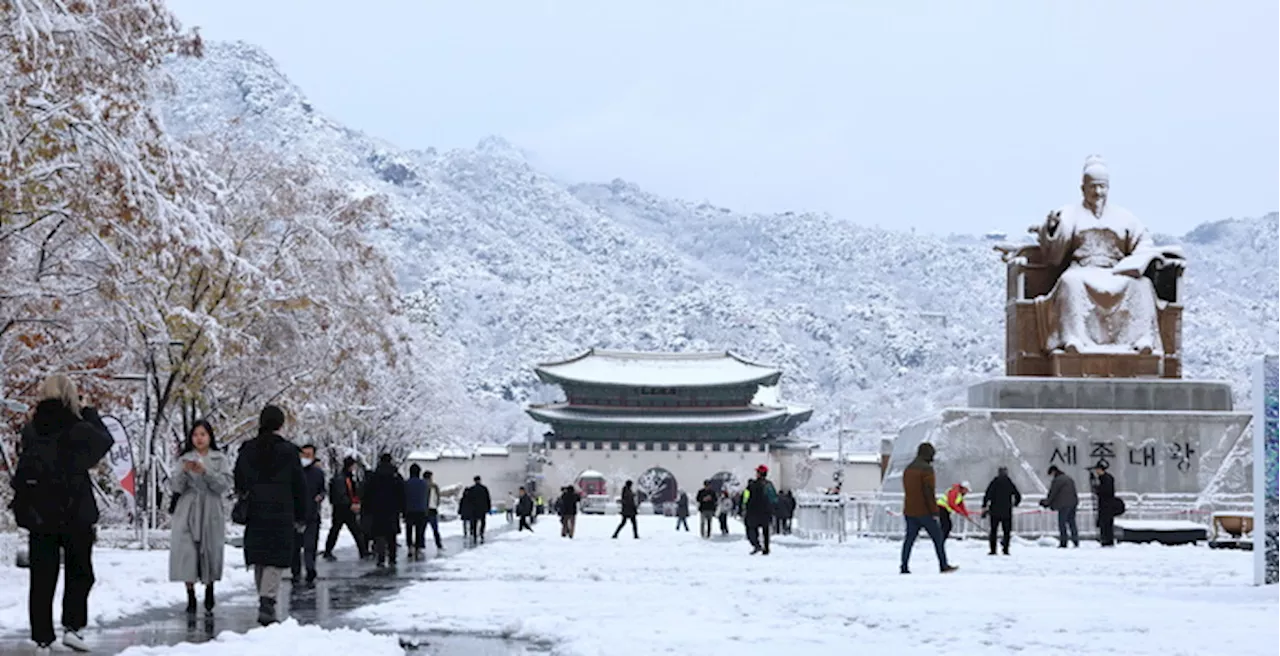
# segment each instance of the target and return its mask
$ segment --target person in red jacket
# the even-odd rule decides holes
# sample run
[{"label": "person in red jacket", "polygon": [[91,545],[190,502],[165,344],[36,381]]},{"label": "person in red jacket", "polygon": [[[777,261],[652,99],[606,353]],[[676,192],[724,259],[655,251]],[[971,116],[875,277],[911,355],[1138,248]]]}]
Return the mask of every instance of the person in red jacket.
[{"label": "person in red jacket", "polygon": [[965,481],[950,487],[946,493],[938,496],[937,501],[940,522],[944,540],[948,539],[952,529],[951,513],[958,513],[971,520],[971,516],[964,504],[964,497],[969,491],[969,482]]}]

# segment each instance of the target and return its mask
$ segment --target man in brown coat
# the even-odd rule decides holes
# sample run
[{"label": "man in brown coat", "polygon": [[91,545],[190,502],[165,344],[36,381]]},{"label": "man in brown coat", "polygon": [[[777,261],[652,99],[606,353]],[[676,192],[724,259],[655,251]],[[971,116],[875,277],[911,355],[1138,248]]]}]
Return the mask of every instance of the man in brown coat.
[{"label": "man in brown coat", "polygon": [[912,549],[919,531],[923,528],[933,541],[941,572],[948,573],[959,568],[948,564],[942,532],[936,517],[938,511],[935,488],[935,476],[932,465],[936,449],[926,441],[919,445],[916,458],[903,471],[904,501],[903,513],[906,524],[906,533],[902,549],[900,573],[910,574],[908,566]]}]

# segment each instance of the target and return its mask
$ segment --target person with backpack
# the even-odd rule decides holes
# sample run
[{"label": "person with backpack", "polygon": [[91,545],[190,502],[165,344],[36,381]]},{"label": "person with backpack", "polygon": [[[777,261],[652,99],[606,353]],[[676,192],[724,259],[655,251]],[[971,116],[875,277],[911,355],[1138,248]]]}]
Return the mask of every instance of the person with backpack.
[{"label": "person with backpack", "polygon": [[[748,539],[753,548],[751,555],[759,553],[770,555],[770,526],[774,509],[778,502],[778,495],[772,483],[767,479],[768,467],[762,464],[755,469],[757,476],[747,486],[742,495],[744,513]],[[761,532],[763,532],[763,541],[761,541]]]},{"label": "person with backpack", "polygon": [[169,558],[169,576],[171,581],[185,583],[187,597],[186,614],[191,615],[197,612],[196,581],[204,584],[204,605],[206,612],[211,613],[215,605],[214,584],[221,579],[223,569],[226,522],[223,500],[233,485],[231,462],[217,446],[212,427],[207,420],[195,421],[184,443],[179,458],[177,472],[170,477],[170,487],[173,497]]},{"label": "person with backpack", "polygon": [[258,622],[264,626],[277,622],[276,603],[280,584],[285,571],[291,567],[299,535],[304,533],[308,491],[305,476],[297,448],[279,434],[285,423],[285,412],[277,406],[267,405],[261,410],[257,435],[241,447],[234,468],[235,490],[244,515],[232,518],[245,524],[243,548],[246,564],[254,569],[255,583],[259,599]]},{"label": "person with backpack", "polygon": [[37,645],[38,653],[47,654],[56,638],[53,622],[53,604],[61,562],[65,560],[62,613],[63,645],[79,653],[91,650],[81,634],[88,621],[88,597],[95,580],[92,561],[95,527],[99,516],[89,472],[111,449],[114,441],[94,407],[81,407],[80,395],[73,381],[64,374],[52,374],[39,387],[39,402],[31,419],[21,430],[21,452],[10,482],[15,494],[10,505],[17,525],[28,530],[29,576],[28,612],[32,639]]}]

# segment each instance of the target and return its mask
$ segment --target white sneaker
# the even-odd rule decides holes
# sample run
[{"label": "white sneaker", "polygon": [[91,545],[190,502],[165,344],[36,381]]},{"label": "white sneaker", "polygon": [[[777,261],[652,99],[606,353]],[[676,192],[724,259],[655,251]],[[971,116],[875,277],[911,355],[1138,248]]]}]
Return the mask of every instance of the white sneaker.
[{"label": "white sneaker", "polygon": [[38,656],[51,656],[52,651],[50,646],[41,646],[37,645],[34,652]]},{"label": "white sneaker", "polygon": [[62,641],[63,645],[76,652],[91,652],[90,648],[78,631],[65,629]]}]

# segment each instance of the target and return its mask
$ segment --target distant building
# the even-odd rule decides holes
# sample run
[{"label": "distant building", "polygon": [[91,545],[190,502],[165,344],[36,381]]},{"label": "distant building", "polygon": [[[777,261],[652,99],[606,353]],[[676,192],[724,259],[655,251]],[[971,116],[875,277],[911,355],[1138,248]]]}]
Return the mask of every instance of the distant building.
[{"label": "distant building", "polygon": [[[833,486],[834,455],[814,454],[814,444],[794,440],[790,434],[812,416],[812,408],[783,402],[778,391],[782,370],[745,359],[733,353],[638,353],[593,349],[570,359],[538,365],[534,370],[541,381],[559,386],[565,395],[562,402],[529,405],[527,414],[551,428],[538,442],[515,440],[506,447],[486,447],[468,454],[413,453],[408,460],[434,472],[440,485],[469,482],[474,474],[489,481],[496,500],[522,484],[550,497],[563,485],[574,484],[596,494],[618,495],[624,480],[633,480],[640,496],[657,503],[673,502],[682,490],[692,495],[708,479],[718,488],[740,489],[753,475],[757,465],[766,464],[778,489],[825,489]],[[873,491],[879,488],[880,458],[874,453],[846,457],[846,492]]]}]

